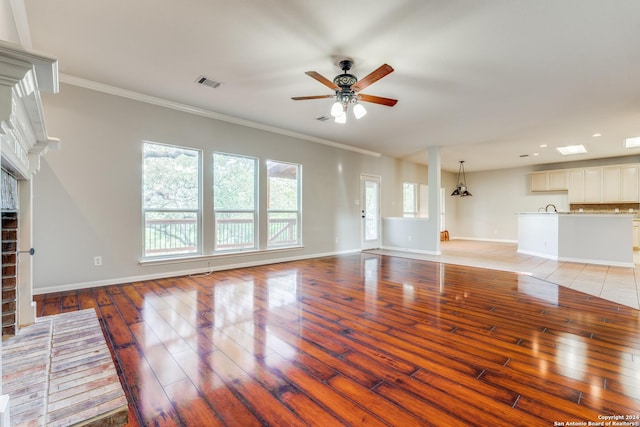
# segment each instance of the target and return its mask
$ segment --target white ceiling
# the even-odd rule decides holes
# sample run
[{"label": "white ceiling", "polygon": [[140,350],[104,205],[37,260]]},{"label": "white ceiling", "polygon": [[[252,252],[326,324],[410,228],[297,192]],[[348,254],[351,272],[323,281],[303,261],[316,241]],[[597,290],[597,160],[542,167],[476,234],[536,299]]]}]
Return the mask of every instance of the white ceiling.
[{"label": "white ceiling", "polygon": [[[623,149],[623,138],[640,135],[640,0],[331,0],[319,1],[273,0],[180,0],[24,0],[33,49],[57,56],[63,79],[81,78],[346,145],[424,163],[428,146],[440,145],[444,170],[457,171],[459,160],[464,160],[467,172],[518,166],[640,154],[640,149]],[[351,115],[346,125],[315,120],[329,115],[332,99],[293,101],[292,96],[331,94],[331,90],[303,73],[312,69],[330,79],[340,72],[336,61],[348,56],[356,62],[351,72],[361,78],[385,62],[396,70],[362,92],[400,100],[395,107],[366,104],[369,114],[357,122]],[[588,147],[588,154],[561,157],[553,147],[581,143]],[[217,90],[193,83],[201,74],[222,83]]]}]

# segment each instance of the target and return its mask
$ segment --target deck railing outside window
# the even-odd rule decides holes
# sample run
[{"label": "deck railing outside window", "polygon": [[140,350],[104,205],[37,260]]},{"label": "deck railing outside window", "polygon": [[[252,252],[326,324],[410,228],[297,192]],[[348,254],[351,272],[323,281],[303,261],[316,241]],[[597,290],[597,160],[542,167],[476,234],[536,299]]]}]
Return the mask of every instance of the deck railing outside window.
[{"label": "deck railing outside window", "polygon": [[[197,251],[197,219],[146,219],[146,251],[148,256],[170,255],[193,253]],[[252,239],[253,233],[253,221],[249,219],[218,219],[217,249],[229,250],[245,248],[247,239]],[[269,245],[289,245],[297,243],[298,225],[296,219],[269,219]]]},{"label": "deck railing outside window", "polygon": [[184,219],[152,219],[146,218],[145,225],[146,230],[145,234],[146,238],[145,247],[147,256],[172,255],[193,253],[197,252],[197,217]]}]

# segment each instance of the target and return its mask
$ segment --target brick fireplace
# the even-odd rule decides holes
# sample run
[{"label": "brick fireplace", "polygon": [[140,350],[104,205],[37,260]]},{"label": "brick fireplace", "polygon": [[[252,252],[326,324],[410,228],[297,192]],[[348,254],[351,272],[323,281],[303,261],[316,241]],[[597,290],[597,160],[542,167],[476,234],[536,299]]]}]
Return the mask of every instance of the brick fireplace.
[{"label": "brick fireplace", "polygon": [[18,221],[17,216],[17,212],[3,211],[2,214],[2,337],[15,335],[17,326],[17,240],[18,230],[17,225]]},{"label": "brick fireplace", "polygon": [[15,335],[18,325],[17,305],[18,263],[18,239],[19,235],[18,224],[18,214],[17,179],[2,168],[1,175],[1,185],[2,193],[0,214],[1,218],[2,252],[2,337]]}]

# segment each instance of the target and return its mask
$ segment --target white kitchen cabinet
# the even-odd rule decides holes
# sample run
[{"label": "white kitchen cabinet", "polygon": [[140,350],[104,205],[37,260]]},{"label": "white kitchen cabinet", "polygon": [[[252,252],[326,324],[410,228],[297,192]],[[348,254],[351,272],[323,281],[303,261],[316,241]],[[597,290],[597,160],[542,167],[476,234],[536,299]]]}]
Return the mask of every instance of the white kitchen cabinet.
[{"label": "white kitchen cabinet", "polygon": [[534,172],[530,174],[530,191],[535,192],[544,191],[548,191],[548,172]]},{"label": "white kitchen cabinet", "polygon": [[639,168],[637,165],[621,167],[621,201],[626,202],[636,202],[640,201],[639,192]]},{"label": "white kitchen cabinet", "polygon": [[584,169],[576,169],[568,171],[568,195],[569,203],[585,203],[585,173]]},{"label": "white kitchen cabinet", "polygon": [[640,246],[640,221],[638,220],[633,220],[633,248],[637,250]]},{"label": "white kitchen cabinet", "polygon": [[568,175],[566,170],[556,170],[552,171],[534,172],[530,174],[530,191],[534,192],[553,191],[560,191],[568,189]]},{"label": "white kitchen cabinet", "polygon": [[548,171],[548,190],[553,191],[559,191],[568,189],[567,176],[567,170],[555,170],[553,171]]},{"label": "white kitchen cabinet", "polygon": [[617,202],[632,202],[636,203],[640,200],[639,195],[639,173],[637,165],[624,165],[620,166],[610,166],[602,168],[602,202],[606,203]]},{"label": "white kitchen cabinet", "polygon": [[597,167],[593,168],[584,168],[584,203],[600,203],[602,199],[602,168]]},{"label": "white kitchen cabinet", "polygon": [[590,168],[573,169],[568,171],[568,193],[569,203],[602,203],[602,168],[598,167]]},{"label": "white kitchen cabinet", "polygon": [[602,196],[603,194],[602,201],[605,202],[616,202],[621,200],[621,167],[604,167],[602,170],[602,183],[603,181]]},{"label": "white kitchen cabinet", "polygon": [[582,203],[592,204],[603,203],[640,203],[640,164],[634,164],[624,165],[580,168],[572,169],[535,172],[530,174],[530,191],[536,192],[568,190],[569,203],[577,204]]}]

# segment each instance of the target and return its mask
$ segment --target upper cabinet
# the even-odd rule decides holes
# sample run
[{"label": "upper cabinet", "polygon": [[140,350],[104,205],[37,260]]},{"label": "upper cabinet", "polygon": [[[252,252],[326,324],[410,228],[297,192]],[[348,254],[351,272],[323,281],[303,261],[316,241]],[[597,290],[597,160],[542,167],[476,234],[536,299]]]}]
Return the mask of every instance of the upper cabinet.
[{"label": "upper cabinet", "polygon": [[636,164],[629,165],[621,165],[538,172],[534,172],[530,174],[531,191],[545,191],[568,190],[569,203],[640,203],[640,165]]},{"label": "upper cabinet", "polygon": [[569,178],[568,193],[569,203],[601,203],[602,197],[602,169],[597,167],[595,168],[573,169],[568,171],[568,180]]},{"label": "upper cabinet", "polygon": [[547,191],[560,191],[568,189],[568,175],[566,170],[558,170],[556,171],[551,171],[535,172],[530,174],[530,191],[534,192]]},{"label": "upper cabinet", "polygon": [[588,168],[584,169],[584,203],[600,203],[602,199],[602,172],[601,168],[596,167],[594,168]]},{"label": "upper cabinet", "polygon": [[584,169],[569,170],[568,177],[569,182],[568,187],[568,191],[569,203],[584,203],[585,195],[585,186]]},{"label": "upper cabinet", "polygon": [[534,192],[543,191],[548,191],[548,172],[534,172],[530,174],[530,191]]},{"label": "upper cabinet", "polygon": [[639,198],[638,165],[626,165],[622,166],[602,167],[602,202],[606,203],[613,202],[638,202]]},{"label": "upper cabinet", "polygon": [[556,171],[548,171],[549,191],[553,191],[568,190],[568,181],[567,177],[568,175],[566,170],[560,170]]}]

